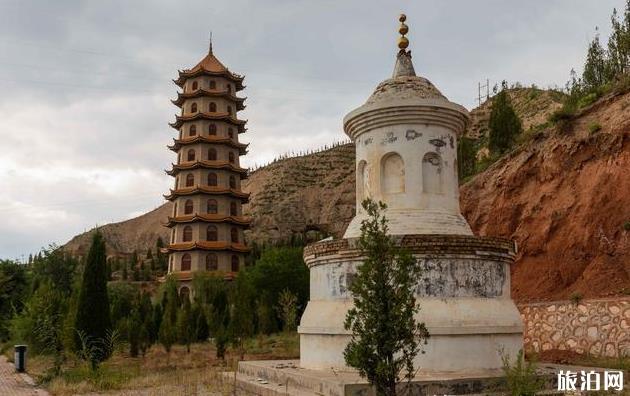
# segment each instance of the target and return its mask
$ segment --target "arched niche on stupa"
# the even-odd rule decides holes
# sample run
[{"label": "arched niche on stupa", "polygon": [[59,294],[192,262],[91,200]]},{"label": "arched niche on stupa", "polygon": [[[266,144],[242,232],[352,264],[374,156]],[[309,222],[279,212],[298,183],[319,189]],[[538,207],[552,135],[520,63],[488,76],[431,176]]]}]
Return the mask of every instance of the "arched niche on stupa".
[{"label": "arched niche on stupa", "polygon": [[429,152],[424,155],[422,162],[422,179],[423,193],[430,194],[444,194],[443,167],[443,162],[441,156],[435,152]]},{"label": "arched niche on stupa", "polygon": [[386,195],[389,194],[397,194],[405,192],[405,175],[404,162],[401,156],[398,153],[392,152],[387,154],[382,158],[381,165],[381,192]]},{"label": "arched niche on stupa", "polygon": [[368,170],[367,167],[367,163],[365,160],[361,160],[357,167],[357,200],[359,204],[368,197],[369,187],[367,184],[369,178],[367,174]]}]

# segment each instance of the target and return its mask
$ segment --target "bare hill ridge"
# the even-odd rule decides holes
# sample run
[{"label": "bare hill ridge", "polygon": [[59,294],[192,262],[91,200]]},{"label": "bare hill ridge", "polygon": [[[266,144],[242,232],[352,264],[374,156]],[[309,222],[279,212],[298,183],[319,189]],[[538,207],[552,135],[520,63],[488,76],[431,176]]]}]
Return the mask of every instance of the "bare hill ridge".
[{"label": "bare hill ridge", "polygon": [[[520,247],[518,260],[513,269],[512,293],[520,301],[569,297],[574,292],[589,297],[628,293],[630,289],[630,232],[623,229],[624,222],[630,221],[630,121],[627,116],[630,94],[605,97],[580,113],[564,134],[549,129],[533,138],[461,187],[461,209],[476,234],[514,238]],[[253,172],[243,189],[251,194],[251,202],[244,209],[255,218],[248,239],[258,241],[285,240],[296,234],[315,229],[340,237],[354,214],[354,146],[343,145],[318,153],[279,161]],[[166,240],[167,230],[159,225],[170,212],[170,203],[135,219],[102,227],[111,254],[129,253],[135,249],[142,251],[155,244],[158,234]],[[543,121],[558,105],[552,94],[533,94],[523,90],[516,94],[528,99],[529,105],[515,106],[526,127]],[[76,237],[65,246],[77,254],[90,245],[87,232]],[[483,130],[486,108],[472,111],[473,124]],[[596,134],[589,132],[596,123],[602,127]],[[544,117],[535,112],[526,112],[537,107]]]}]

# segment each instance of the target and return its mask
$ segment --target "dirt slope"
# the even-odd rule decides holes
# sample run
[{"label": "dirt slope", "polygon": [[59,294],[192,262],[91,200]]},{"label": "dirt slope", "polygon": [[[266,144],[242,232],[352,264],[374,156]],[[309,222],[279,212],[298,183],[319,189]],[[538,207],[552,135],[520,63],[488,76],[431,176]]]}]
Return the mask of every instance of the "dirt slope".
[{"label": "dirt slope", "polygon": [[[564,134],[547,130],[461,187],[461,209],[475,233],[516,239],[520,249],[517,263],[513,268],[512,291],[518,301],[565,298],[576,292],[588,297],[630,293],[630,231],[624,231],[623,226],[630,216],[630,94],[603,98],[583,112]],[[244,209],[255,218],[249,239],[257,242],[288,239],[291,235],[314,229],[340,237],[354,214],[354,146],[345,144],[316,154],[282,160],[253,172],[243,189],[251,193],[251,202]],[[102,227],[110,254],[128,253],[134,250],[143,251],[152,246],[159,234],[167,241],[167,230],[160,226],[170,211],[170,203],[135,219]],[[65,246],[76,253],[84,252],[89,245],[89,234],[81,234]],[[601,130],[595,133],[588,132],[594,123],[601,125]]]},{"label": "dirt slope", "polygon": [[[630,232],[624,230],[624,223],[630,219],[630,94],[603,98],[583,112],[565,133],[552,133],[547,137],[542,136],[498,162],[461,188],[462,212],[476,232],[482,235],[495,235],[515,239],[520,247],[518,260],[513,269],[512,288],[514,297],[519,300],[564,298],[576,293],[589,297],[630,293]],[[601,124],[601,131],[589,133],[589,126]]]}]

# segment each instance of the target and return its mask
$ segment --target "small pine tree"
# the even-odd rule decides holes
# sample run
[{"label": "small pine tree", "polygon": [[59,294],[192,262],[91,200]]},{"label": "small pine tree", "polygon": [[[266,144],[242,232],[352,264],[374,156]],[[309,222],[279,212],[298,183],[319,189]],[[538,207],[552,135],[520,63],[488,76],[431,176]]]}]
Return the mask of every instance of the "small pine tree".
[{"label": "small pine tree", "polygon": [[507,84],[504,80],[502,84],[503,88],[493,99],[492,108],[489,123],[489,148],[491,152],[501,154],[507,151],[512,145],[517,135],[521,133],[522,129],[522,125],[520,120],[513,108],[507,93]]},{"label": "small pine tree", "polygon": [[[101,233],[97,231],[93,237],[91,246],[87,257],[78,301],[75,325],[77,336],[75,340],[78,350],[85,341],[90,349],[102,346],[112,329],[107,285],[106,262],[105,243]],[[92,355],[91,364],[93,369],[97,368],[99,363],[107,359],[110,351],[102,347],[100,353]],[[85,334],[84,340],[80,339],[80,334]]]},{"label": "small pine tree", "polygon": [[410,380],[414,374],[413,360],[421,350],[420,342],[425,342],[429,335],[424,323],[417,323],[415,316],[419,310],[414,296],[416,281],[420,275],[419,265],[409,252],[398,247],[388,235],[387,220],[381,212],[386,208],[385,204],[365,200],[362,205],[368,215],[367,219],[362,222],[358,246],[364,258],[350,287],[353,297],[354,307],[348,311],[345,322],[345,328],[352,331],[351,339],[344,351],[344,357],[347,364],[353,367],[375,387],[377,395],[396,396],[396,385],[403,370],[405,378]]}]

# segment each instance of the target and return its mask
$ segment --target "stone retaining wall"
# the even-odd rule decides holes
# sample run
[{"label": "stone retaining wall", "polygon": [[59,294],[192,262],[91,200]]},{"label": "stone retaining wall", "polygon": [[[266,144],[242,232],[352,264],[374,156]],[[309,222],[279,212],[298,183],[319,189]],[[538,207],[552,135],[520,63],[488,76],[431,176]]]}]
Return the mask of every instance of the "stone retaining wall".
[{"label": "stone retaining wall", "polygon": [[630,298],[603,299],[584,300],[577,303],[565,301],[525,304],[518,305],[524,325],[524,338],[525,350],[539,352],[553,349],[574,351],[578,353],[586,353],[596,356],[605,356],[609,357],[630,356]]}]

